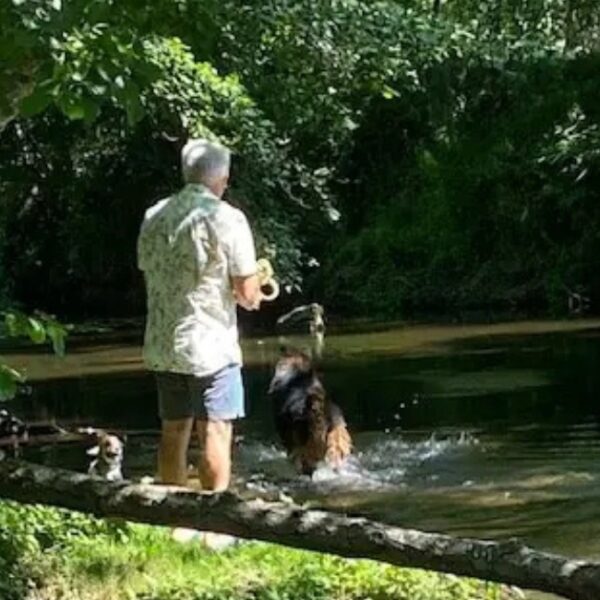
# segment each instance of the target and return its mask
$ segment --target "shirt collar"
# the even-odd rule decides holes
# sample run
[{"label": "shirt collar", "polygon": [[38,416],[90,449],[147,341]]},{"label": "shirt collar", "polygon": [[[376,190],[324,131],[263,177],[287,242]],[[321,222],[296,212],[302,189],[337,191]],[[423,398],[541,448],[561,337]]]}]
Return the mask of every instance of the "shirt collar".
[{"label": "shirt collar", "polygon": [[200,195],[207,199],[215,201],[221,201],[211,190],[203,184],[199,183],[188,183],[183,186],[182,192],[186,195],[190,194],[194,196]]}]

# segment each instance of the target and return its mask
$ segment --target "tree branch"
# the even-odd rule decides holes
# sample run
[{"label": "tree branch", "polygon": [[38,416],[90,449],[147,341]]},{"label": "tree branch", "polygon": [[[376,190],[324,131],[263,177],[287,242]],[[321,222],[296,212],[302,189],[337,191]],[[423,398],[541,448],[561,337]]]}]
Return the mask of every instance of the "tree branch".
[{"label": "tree branch", "polygon": [[573,600],[598,600],[600,596],[600,563],[588,562],[536,551],[515,541],[501,543],[471,539],[464,539],[392,526],[362,518],[305,508],[292,503],[242,499],[233,494],[205,494],[181,488],[117,482],[111,483],[79,473],[45,467],[8,459],[0,462],[0,497],[26,503],[41,503],[85,512],[104,517],[118,517],[137,522],[208,530],[300,548],[331,553],[346,557],[371,559],[399,566],[421,568],[498,582],[558,594]]}]

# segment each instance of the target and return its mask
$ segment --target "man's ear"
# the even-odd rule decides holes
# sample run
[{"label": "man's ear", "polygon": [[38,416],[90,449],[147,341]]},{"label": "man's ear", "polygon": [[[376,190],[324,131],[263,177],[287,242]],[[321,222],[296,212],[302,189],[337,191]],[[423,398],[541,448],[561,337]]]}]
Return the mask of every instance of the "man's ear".
[{"label": "man's ear", "polygon": [[91,448],[86,451],[86,454],[89,456],[98,456],[100,452],[100,448],[98,444],[97,446]]}]

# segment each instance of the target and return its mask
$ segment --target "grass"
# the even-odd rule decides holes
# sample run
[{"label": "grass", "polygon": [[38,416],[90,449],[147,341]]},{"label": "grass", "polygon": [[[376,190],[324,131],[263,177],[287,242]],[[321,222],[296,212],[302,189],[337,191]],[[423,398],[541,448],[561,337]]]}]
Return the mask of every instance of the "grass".
[{"label": "grass", "polygon": [[0,599],[5,600],[164,600],[381,600],[388,598],[399,600],[502,600],[510,598],[507,591],[496,585],[427,572],[398,568],[363,560],[349,560],[262,543],[247,543],[219,553],[207,551],[197,543],[182,544],[172,540],[165,528],[109,522],[47,508],[28,508],[0,502],[0,571],[8,572],[8,577],[0,587]]}]

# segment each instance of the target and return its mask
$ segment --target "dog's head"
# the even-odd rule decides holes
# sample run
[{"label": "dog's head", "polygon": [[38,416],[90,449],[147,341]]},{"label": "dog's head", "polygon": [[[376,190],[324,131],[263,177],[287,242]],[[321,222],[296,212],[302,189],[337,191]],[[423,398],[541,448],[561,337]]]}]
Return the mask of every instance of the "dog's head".
[{"label": "dog's head", "polygon": [[96,446],[88,450],[87,454],[94,457],[107,464],[120,464],[122,461],[124,444],[116,435],[112,435],[105,432],[98,432],[97,436],[98,442]]},{"label": "dog's head", "polygon": [[298,350],[281,347],[281,355],[275,367],[275,371],[269,389],[269,393],[273,393],[286,388],[296,382],[314,377],[314,371],[311,359],[308,355]]}]

